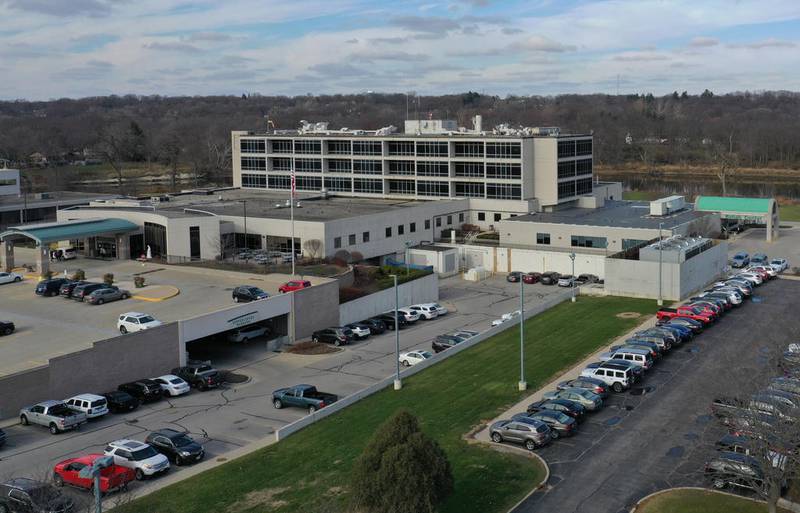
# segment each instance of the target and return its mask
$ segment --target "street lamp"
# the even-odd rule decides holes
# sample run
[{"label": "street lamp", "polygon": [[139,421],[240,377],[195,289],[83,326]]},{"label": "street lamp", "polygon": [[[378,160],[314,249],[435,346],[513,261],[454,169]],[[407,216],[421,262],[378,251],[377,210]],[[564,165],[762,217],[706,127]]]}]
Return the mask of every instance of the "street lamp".
[{"label": "street lamp", "polygon": [[571,292],[572,290],[571,300],[572,302],[576,302],[575,290],[575,261],[576,255],[573,251],[569,256],[571,260],[572,264],[572,271]]},{"label": "street lamp", "polygon": [[657,303],[659,306],[663,306],[662,285],[662,266],[663,260],[662,256],[663,248],[663,244],[662,233],[663,223],[659,223],[659,256],[658,279],[658,298]]},{"label": "street lamp", "polygon": [[79,471],[79,477],[86,479],[94,479],[93,487],[95,499],[95,513],[102,513],[102,494],[100,488],[100,478],[101,470],[110,466],[113,465],[113,458],[110,456],[103,456],[98,458],[90,465],[86,466]]},{"label": "street lamp", "polygon": [[404,243],[405,247],[404,259],[405,261],[406,273],[408,276],[410,272],[409,265],[409,251],[410,247],[414,244],[412,241],[407,241]]},{"label": "street lamp", "polygon": [[527,389],[527,384],[525,380],[524,367],[524,294],[523,285],[524,281],[520,273],[519,279],[520,287],[520,309],[519,322],[520,344],[520,379],[518,384],[518,388],[521,392]]},{"label": "street lamp", "polygon": [[395,359],[396,369],[394,383],[394,389],[399,391],[402,387],[402,384],[400,376],[399,347],[399,316],[398,312],[399,306],[399,299],[397,275],[395,274],[390,275],[393,279],[395,295],[394,322],[395,336]]}]

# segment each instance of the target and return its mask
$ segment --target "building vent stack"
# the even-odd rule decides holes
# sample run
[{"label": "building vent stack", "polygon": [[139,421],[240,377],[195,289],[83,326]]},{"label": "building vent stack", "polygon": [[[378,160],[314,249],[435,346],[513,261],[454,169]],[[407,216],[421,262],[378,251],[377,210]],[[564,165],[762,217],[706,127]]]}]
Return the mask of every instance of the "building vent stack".
[{"label": "building vent stack", "polygon": [[482,131],[482,115],[476,115],[473,119],[474,128],[474,132],[477,133],[481,133]]}]

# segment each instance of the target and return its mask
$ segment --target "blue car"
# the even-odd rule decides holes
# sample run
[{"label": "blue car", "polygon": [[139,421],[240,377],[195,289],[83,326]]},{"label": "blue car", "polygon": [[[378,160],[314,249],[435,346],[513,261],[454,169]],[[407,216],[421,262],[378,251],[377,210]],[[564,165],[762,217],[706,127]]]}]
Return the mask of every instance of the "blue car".
[{"label": "blue car", "polygon": [[750,264],[750,258],[748,254],[744,252],[741,252],[734,255],[731,260],[731,266],[735,268],[742,268]]}]

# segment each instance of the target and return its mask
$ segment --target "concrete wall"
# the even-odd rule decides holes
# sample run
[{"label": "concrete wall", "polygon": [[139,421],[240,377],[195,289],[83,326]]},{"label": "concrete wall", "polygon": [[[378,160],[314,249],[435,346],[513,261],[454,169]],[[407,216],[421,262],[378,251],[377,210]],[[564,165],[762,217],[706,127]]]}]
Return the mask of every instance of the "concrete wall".
[{"label": "concrete wall", "polygon": [[313,331],[327,327],[339,325],[339,285],[335,280],[327,283],[296,291],[291,294],[294,301],[295,323],[295,340],[310,337]]},{"label": "concrete wall", "polygon": [[536,138],[534,141],[534,168],[536,171],[534,177],[534,193],[542,206],[553,205],[558,204],[557,189],[557,146],[558,138]]},{"label": "concrete wall", "polygon": [[22,407],[49,399],[64,399],[80,393],[101,393],[115,389],[119,384],[136,379],[148,378],[164,374],[179,365],[179,350],[178,323],[171,323],[158,328],[103,340],[94,343],[92,348],[52,358],[46,366],[0,378],[0,418],[14,417]]},{"label": "concrete wall", "polygon": [[14,181],[14,183],[10,185],[0,185],[0,196],[19,196],[21,192],[20,185],[20,177],[19,170],[13,169],[0,169],[0,182],[8,180]]},{"label": "concrete wall", "polygon": [[[394,309],[395,305],[395,293],[394,288],[389,288],[340,305],[338,323],[342,325],[366,319]],[[420,303],[437,302],[439,298],[438,275],[433,274],[402,284],[398,286],[399,306],[402,307]]]},{"label": "concrete wall", "polygon": [[[727,265],[727,243],[722,242],[708,250],[682,263],[662,263],[662,298],[668,300],[679,300],[684,299],[714,280],[724,272]],[[605,289],[608,294],[624,296],[648,298],[658,298],[658,290],[659,262],[610,258],[606,262]]]},{"label": "concrete wall", "polygon": [[[571,238],[573,236],[606,237],[609,253],[621,251],[623,247],[623,239],[650,240],[658,237],[658,229],[623,228],[619,227],[527,222],[508,221],[502,223],[499,228],[501,244],[509,244],[531,246],[536,246],[537,233],[546,233],[550,235],[550,247],[573,249],[571,245]],[[670,230],[664,228],[663,235],[672,235]],[[676,233],[682,233],[679,229]]]}]

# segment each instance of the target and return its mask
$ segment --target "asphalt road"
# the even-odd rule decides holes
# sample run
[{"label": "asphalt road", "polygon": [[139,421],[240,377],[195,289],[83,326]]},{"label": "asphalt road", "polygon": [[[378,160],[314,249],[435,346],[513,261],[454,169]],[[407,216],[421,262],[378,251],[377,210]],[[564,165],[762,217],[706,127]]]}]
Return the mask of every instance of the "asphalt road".
[{"label": "asphalt road", "polygon": [[[755,290],[755,299],[728,313],[713,327],[663,358],[632,391],[611,396],[606,407],[583,423],[574,437],[556,442],[538,452],[550,465],[551,475],[547,488],[534,494],[516,508],[513,513],[575,512],[598,513],[625,513],[643,496],[662,489],[677,486],[706,486],[703,473],[704,463],[713,456],[713,444],[725,431],[710,414],[710,403],[716,394],[748,395],[757,390],[759,384],[778,374],[775,357],[789,342],[795,342],[800,328],[800,317],[796,314],[800,301],[800,281],[773,280]],[[740,380],[737,376],[751,376],[755,382]]]},{"label": "asphalt road", "polygon": [[[274,389],[298,383],[311,383],[326,391],[346,396],[385,378],[394,372],[394,334],[389,332],[346,347],[341,352],[320,356],[305,356],[266,351],[265,345],[257,342],[230,347],[211,362],[218,368],[231,369],[250,378],[246,384],[224,386],[218,390],[207,392],[192,391],[189,395],[146,405],[129,414],[108,416],[88,423],[78,431],[51,436],[44,427],[14,425],[7,428],[8,444],[0,450],[0,480],[18,476],[48,478],[54,464],[64,459],[93,452],[101,452],[109,441],[124,438],[143,440],[149,431],[166,427],[184,430],[206,446],[207,459],[224,457],[227,452],[273,435],[275,430],[303,416],[304,410],[289,408],[275,410],[271,404],[271,393]],[[494,318],[518,308],[518,285],[506,283],[504,275],[478,283],[465,282],[457,278],[443,280],[440,287],[440,302],[451,310],[449,314],[436,320],[420,321],[410,328],[401,331],[401,351],[413,349],[430,349],[430,342],[436,335],[459,328],[486,330]],[[569,294],[568,290],[538,285],[525,285],[526,305],[532,306],[556,294]],[[158,486],[159,478],[131,486],[132,491]],[[70,494],[84,502],[88,499],[88,494],[70,490]],[[174,467],[171,473],[184,472],[185,468]],[[61,301],[58,297],[42,301]]]}]

